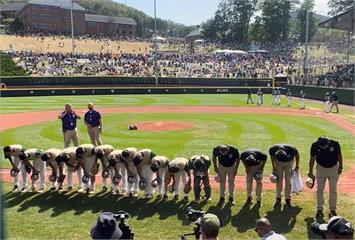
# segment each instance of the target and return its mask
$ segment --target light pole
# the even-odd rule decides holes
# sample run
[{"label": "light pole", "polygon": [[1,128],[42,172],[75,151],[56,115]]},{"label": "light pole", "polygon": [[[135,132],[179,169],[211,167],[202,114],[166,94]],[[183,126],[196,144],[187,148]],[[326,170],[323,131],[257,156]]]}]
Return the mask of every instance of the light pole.
[{"label": "light pole", "polygon": [[70,2],[70,8],[71,22],[71,26],[72,42],[72,55],[74,55],[75,47],[74,33],[74,29],[73,14],[73,0],[69,0]]},{"label": "light pole", "polygon": [[304,77],[307,82],[308,80],[308,67],[309,69],[308,62],[308,57],[309,39],[309,8],[308,10],[309,4],[309,0],[305,0],[306,6],[305,5],[306,15],[306,27],[305,32],[306,30],[305,37],[305,52],[303,68],[304,68]]},{"label": "light pole", "polygon": [[156,0],[154,0],[154,70],[155,80],[155,84],[158,85],[158,72],[157,55],[157,25],[156,8]]}]

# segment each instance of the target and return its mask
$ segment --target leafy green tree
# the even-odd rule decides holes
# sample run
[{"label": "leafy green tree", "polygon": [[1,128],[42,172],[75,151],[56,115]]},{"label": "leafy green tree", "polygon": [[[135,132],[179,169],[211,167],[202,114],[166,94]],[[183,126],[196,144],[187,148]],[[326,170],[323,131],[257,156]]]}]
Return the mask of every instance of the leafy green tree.
[{"label": "leafy green tree", "polygon": [[305,0],[302,4],[298,12],[297,21],[297,30],[299,33],[299,41],[304,42],[305,42],[306,38],[306,15],[308,11],[309,13],[309,35],[308,40],[310,41],[317,31],[316,20],[313,13],[314,5],[314,0]]},{"label": "leafy green tree", "polygon": [[329,0],[328,3],[328,5],[331,10],[328,14],[332,15],[333,16],[341,13],[344,12],[352,7],[355,7],[355,1],[353,0]]}]

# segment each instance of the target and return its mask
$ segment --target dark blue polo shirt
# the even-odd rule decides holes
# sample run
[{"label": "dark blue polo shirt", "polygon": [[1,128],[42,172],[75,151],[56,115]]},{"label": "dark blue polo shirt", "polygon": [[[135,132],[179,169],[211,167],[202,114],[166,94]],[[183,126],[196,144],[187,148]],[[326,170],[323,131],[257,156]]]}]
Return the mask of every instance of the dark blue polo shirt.
[{"label": "dark blue polo shirt", "polygon": [[311,156],[315,157],[318,164],[326,168],[330,168],[338,164],[338,155],[341,154],[341,148],[338,142],[337,141],[331,140],[328,148],[324,149],[323,149],[319,147],[317,141],[312,144],[310,152]]},{"label": "dark blue polo shirt", "polygon": [[220,164],[225,167],[229,167],[234,165],[237,159],[239,159],[239,153],[238,149],[233,146],[229,145],[229,150],[227,155],[223,156],[219,151],[219,146],[215,147],[213,150],[213,156],[217,157]]},{"label": "dark blue polo shirt", "polygon": [[286,153],[287,154],[285,159],[278,159],[278,161],[284,162],[288,162],[294,159],[294,157],[298,154],[298,150],[293,146],[288,144],[274,144],[269,150],[270,157],[271,156],[275,156],[276,152],[281,148],[284,148]]},{"label": "dark blue polo shirt", "polygon": [[[67,131],[68,130],[74,130],[76,127],[77,119],[78,117],[75,112],[70,112],[72,113],[68,113],[63,116],[61,120],[62,120],[62,126],[63,132]],[[64,114],[64,112],[61,113]]]},{"label": "dark blue polo shirt", "polygon": [[99,119],[100,121],[101,117],[101,114],[98,112],[94,110],[89,110],[91,111],[86,112],[84,118],[85,121],[93,127],[96,127],[100,125]]}]

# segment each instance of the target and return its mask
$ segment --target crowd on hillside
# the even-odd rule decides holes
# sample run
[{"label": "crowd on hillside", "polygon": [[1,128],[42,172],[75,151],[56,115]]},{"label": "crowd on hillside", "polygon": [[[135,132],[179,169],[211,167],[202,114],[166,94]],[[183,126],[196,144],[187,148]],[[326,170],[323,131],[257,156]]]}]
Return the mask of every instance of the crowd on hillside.
[{"label": "crowd on hillside", "polygon": [[[69,53],[37,53],[30,51],[10,51],[9,53],[14,60],[26,70],[29,74],[37,76],[50,76],[48,75],[61,76],[96,75],[131,76],[150,76],[154,75],[154,54],[150,53],[142,54],[113,54],[109,53],[91,54],[78,53],[73,56]],[[226,78],[249,77],[271,77],[279,73],[284,73],[291,71],[295,68],[294,61],[291,57],[284,55],[276,55],[270,56],[259,54],[236,55],[212,54],[198,54],[158,53],[157,55],[159,70],[159,75],[165,77],[217,77]]]}]

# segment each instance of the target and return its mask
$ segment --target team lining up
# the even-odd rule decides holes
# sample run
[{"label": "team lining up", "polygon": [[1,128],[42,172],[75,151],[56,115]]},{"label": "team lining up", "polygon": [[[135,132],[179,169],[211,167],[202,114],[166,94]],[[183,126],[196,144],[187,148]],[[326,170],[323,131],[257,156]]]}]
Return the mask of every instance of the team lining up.
[{"label": "team lining up", "polygon": [[[108,179],[110,179],[113,194],[138,197],[138,189],[144,191],[145,198],[153,198],[154,189],[157,189],[158,196],[164,199],[168,198],[167,192],[173,192],[174,199],[178,199],[181,187],[186,201],[192,188],[192,175],[194,184],[193,189],[196,201],[200,201],[203,184],[205,194],[204,199],[211,202],[211,187],[209,177],[210,158],[206,155],[195,155],[188,159],[184,157],[176,157],[171,160],[164,156],[157,155],[150,149],[137,150],[136,148],[127,148],[123,150],[114,150],[113,146],[106,144],[95,147],[91,144],[83,144],[76,147],[68,147],[63,150],[52,148],[45,151],[33,148],[25,149],[20,145],[12,145],[4,147],[5,157],[9,159],[12,166],[10,173],[14,180],[14,191],[19,191],[19,172],[22,176],[22,192],[27,191],[27,175],[31,173],[31,191],[36,191],[36,181],[40,180],[39,192],[43,192],[45,188],[46,176],[46,165],[50,166],[52,172],[48,179],[51,185],[51,191],[57,190],[62,191],[65,178],[67,178],[67,191],[73,190],[73,173],[77,171],[78,181],[78,191],[91,193],[95,192],[95,180],[100,168],[99,159],[101,163],[102,190],[106,191],[108,187]],[[240,160],[246,168],[247,201],[251,201],[253,180],[256,180],[256,195],[257,203],[260,204],[261,198],[263,170],[268,156],[259,149],[248,149],[240,154],[237,148],[231,145],[222,144],[213,149],[212,160],[216,174],[215,178],[220,184],[220,201],[224,201],[226,181],[228,177],[228,189],[229,201],[233,204],[234,182]],[[270,181],[276,184],[276,199],[281,201],[282,180],[285,176],[285,194],[286,204],[290,204],[291,195],[290,178],[293,170],[299,170],[299,154],[296,148],[288,144],[276,144],[269,149],[273,168],[273,172],[270,177]],[[319,152],[322,141],[328,140],[327,144],[332,146],[336,153],[341,153],[339,144],[335,141],[325,138],[320,138],[312,144],[311,155],[316,157]],[[327,168],[337,165],[338,161],[332,161],[323,157],[316,158],[317,163]],[[314,182],[315,176],[310,172],[311,176]],[[66,165],[66,175],[63,173]]]}]

